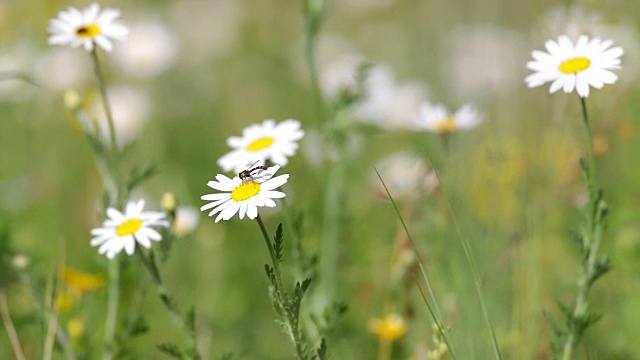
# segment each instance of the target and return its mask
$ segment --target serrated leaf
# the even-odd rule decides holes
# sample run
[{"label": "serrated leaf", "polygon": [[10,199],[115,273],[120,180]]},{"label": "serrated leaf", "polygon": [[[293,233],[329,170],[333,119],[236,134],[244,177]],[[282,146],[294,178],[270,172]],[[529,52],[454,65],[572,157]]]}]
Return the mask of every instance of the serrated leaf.
[{"label": "serrated leaf", "polygon": [[189,308],[189,309],[186,315],[186,325],[189,330],[193,333],[195,333],[195,309],[193,305]]},{"label": "serrated leaf", "polygon": [[148,332],[149,331],[149,327],[147,323],[144,319],[143,317],[138,317],[134,322],[131,328],[131,336],[133,337],[140,336]]},{"label": "serrated leaf", "polygon": [[134,167],[131,173],[130,178],[128,182],[126,187],[128,192],[130,192],[137,187],[141,183],[156,174],[156,165],[144,164]]},{"label": "serrated leaf", "polygon": [[327,349],[326,339],[323,337],[321,340],[320,346],[319,347],[316,352],[317,352],[317,355],[320,360],[324,360],[326,359],[326,355]]},{"label": "serrated leaf", "polygon": [[157,344],[157,349],[166,354],[174,358],[179,359],[183,359],[183,356],[179,348],[176,344],[170,343],[163,343],[158,345]]},{"label": "serrated leaf", "polygon": [[274,243],[273,245],[276,258],[278,262],[282,262],[283,260],[283,245],[284,241],[283,236],[283,232],[282,223],[280,223],[277,228],[276,233],[274,239]]}]

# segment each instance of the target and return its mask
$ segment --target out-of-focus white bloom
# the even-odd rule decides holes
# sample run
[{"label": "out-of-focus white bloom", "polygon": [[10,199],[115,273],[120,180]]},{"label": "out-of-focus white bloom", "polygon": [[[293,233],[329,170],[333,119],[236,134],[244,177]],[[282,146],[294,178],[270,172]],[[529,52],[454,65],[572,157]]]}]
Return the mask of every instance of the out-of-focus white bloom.
[{"label": "out-of-focus white bloom", "polygon": [[93,71],[90,59],[86,55],[68,48],[57,48],[50,51],[39,59],[36,69],[36,76],[49,88],[59,91],[63,91],[68,89],[81,87],[90,77]]},{"label": "out-of-focus white bloom", "polygon": [[89,52],[93,50],[95,43],[106,51],[111,51],[113,47],[110,39],[122,41],[126,39],[128,32],[128,27],[116,21],[120,16],[120,10],[109,8],[100,11],[100,7],[97,3],[93,3],[88,7],[81,11],[75,8],[71,7],[64,11],[60,11],[57,18],[50,20],[48,30],[51,34],[49,41],[50,45],[66,45],[76,48],[82,46],[85,50]]},{"label": "out-of-focus white bloom", "polygon": [[338,7],[337,12],[347,11],[349,14],[358,15],[368,14],[372,12],[382,11],[387,10],[393,6],[398,0],[341,0],[343,1],[336,2],[334,6]]},{"label": "out-of-focus white bloom", "polygon": [[470,105],[464,105],[452,115],[443,105],[439,104],[434,105],[426,103],[421,106],[419,114],[414,124],[415,128],[441,134],[452,134],[462,130],[474,128],[482,122],[482,117],[476,109]]},{"label": "out-of-focus white bloom", "polygon": [[457,100],[461,102],[509,93],[521,85],[521,78],[525,75],[521,65],[525,60],[525,52],[524,41],[521,35],[515,31],[495,26],[484,25],[480,26],[468,26],[456,28],[448,34],[445,43],[447,48],[446,52],[448,57],[442,75],[446,77],[446,82],[451,84],[450,92]]},{"label": "out-of-focus white bloom", "polygon": [[566,93],[576,90],[580,97],[588,97],[590,86],[600,90],[605,84],[614,84],[618,78],[611,70],[620,68],[620,58],[624,52],[621,47],[611,47],[614,43],[610,40],[603,41],[599,38],[589,39],[586,35],[580,36],[575,45],[566,35],[558,36],[558,41],[549,40],[544,44],[548,52],[537,51],[531,52],[534,60],[527,63],[527,68],[536,71],[525,79],[529,87],[535,87],[540,86],[548,82],[552,82],[549,92],[553,93],[561,89]]},{"label": "out-of-focus white bloom", "polygon": [[581,35],[585,34],[594,36],[598,36],[602,35],[605,27],[602,15],[596,12],[588,11],[579,6],[570,6],[572,7],[561,6],[550,10],[543,18],[541,28],[546,38],[560,34],[565,34],[571,38],[576,38]]},{"label": "out-of-focus white bloom", "polygon": [[259,124],[252,125],[244,129],[242,137],[229,137],[226,144],[235,149],[220,158],[217,163],[222,167],[224,171],[232,171],[237,173],[256,163],[261,164],[268,160],[277,165],[284,166],[288,163],[288,157],[293,156],[297,150],[298,146],[297,142],[304,137],[304,132],[300,127],[300,122],[293,119],[289,119],[276,124],[274,120],[268,119]]},{"label": "out-of-focus white bloom", "polygon": [[[437,175],[430,170],[425,161],[413,155],[402,153],[397,153],[380,160],[375,167],[390,193],[396,199],[415,199],[419,194],[432,191],[438,186]],[[371,187],[373,195],[378,198],[388,199],[388,196],[382,183],[375,172],[371,177]]]},{"label": "out-of-focus white bloom", "polygon": [[327,65],[326,69],[322,71],[320,82],[321,89],[326,98],[331,101],[337,101],[339,97],[346,94],[351,95],[355,95],[358,91],[358,72],[364,70],[366,59],[360,55],[354,54],[349,54],[342,57],[336,61]]},{"label": "out-of-focus white bloom", "polygon": [[[2,55],[0,58],[0,73],[2,73],[4,78],[0,82],[0,101],[13,101],[17,100],[22,96],[27,85],[22,79],[18,78],[19,75],[24,73],[25,69],[21,63],[19,57],[8,55]],[[12,78],[9,78],[10,74]]]},{"label": "out-of-focus white bloom", "polygon": [[178,206],[175,213],[175,219],[172,228],[174,233],[179,237],[188,235],[192,233],[197,227],[199,223],[199,217],[200,215],[198,209],[192,206]]},{"label": "out-of-focus white bloom", "polygon": [[[151,113],[151,102],[149,96],[145,91],[127,86],[122,85],[118,85],[107,89],[107,95],[111,106],[118,145],[121,147],[130,143],[136,139],[142,131],[149,120]],[[97,117],[101,135],[108,140],[108,124],[103,104],[100,97],[96,96],[92,103],[92,113]]]},{"label": "out-of-focus white bloom", "polygon": [[102,227],[93,229],[90,233],[95,237],[90,241],[91,246],[99,246],[99,254],[105,254],[111,260],[124,249],[128,255],[132,255],[135,249],[136,243],[146,248],[151,248],[151,240],[158,241],[162,239],[161,234],[152,227],[164,227],[168,226],[164,213],[160,212],[142,211],[146,202],[142,199],[136,202],[132,201],[128,202],[124,213],[114,208],[108,208],[106,212],[108,217],[103,223]]},{"label": "out-of-focus white bloom", "polygon": [[114,59],[119,66],[127,73],[134,76],[143,78],[156,76],[166,71],[175,63],[178,52],[178,45],[177,40],[174,35],[168,30],[164,24],[158,21],[145,21],[131,26],[131,30],[127,41],[117,48],[114,52]]},{"label": "out-of-focus white bloom", "polygon": [[384,65],[369,63],[364,57],[354,54],[349,54],[328,65],[321,75],[321,87],[328,100],[334,102],[345,96],[356,100],[351,105],[351,113],[354,121],[374,124],[385,129],[410,129],[419,106],[425,99],[427,95],[426,86],[417,82],[397,83],[391,68]]},{"label": "out-of-focus white bloom", "polygon": [[211,56],[218,56],[230,52],[237,43],[241,16],[243,12],[239,1],[224,1],[182,0],[176,2],[172,10],[172,25],[179,37],[182,50],[181,56],[193,61],[205,60]]}]

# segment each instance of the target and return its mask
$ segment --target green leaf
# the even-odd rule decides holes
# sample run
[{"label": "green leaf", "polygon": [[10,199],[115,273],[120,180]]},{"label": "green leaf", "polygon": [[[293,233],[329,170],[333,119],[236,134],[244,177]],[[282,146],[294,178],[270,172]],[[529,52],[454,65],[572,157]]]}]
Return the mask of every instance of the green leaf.
[{"label": "green leaf", "polygon": [[183,356],[178,346],[172,343],[162,343],[164,344],[157,345],[158,350],[176,359],[183,359]]},{"label": "green leaf", "polygon": [[147,323],[142,316],[141,316],[134,320],[134,321],[131,327],[131,337],[141,336],[149,331],[149,327]]},{"label": "green leaf", "polygon": [[283,234],[282,223],[280,223],[277,228],[276,233],[274,239],[274,246],[273,244],[275,255],[276,253],[276,258],[278,262],[282,262],[283,260]]},{"label": "green leaf", "polygon": [[186,325],[189,330],[193,333],[195,333],[195,307],[192,305],[187,313],[186,318]]},{"label": "green leaf", "polygon": [[317,353],[318,359],[323,360],[327,359],[326,358],[327,347],[326,340],[326,339],[323,337],[321,340],[321,342],[319,348],[317,349]]},{"label": "green leaf", "polygon": [[130,178],[126,186],[127,192],[130,192],[138,186],[144,181],[156,174],[156,169],[157,169],[156,165],[143,164],[137,166],[132,169],[131,173]]}]

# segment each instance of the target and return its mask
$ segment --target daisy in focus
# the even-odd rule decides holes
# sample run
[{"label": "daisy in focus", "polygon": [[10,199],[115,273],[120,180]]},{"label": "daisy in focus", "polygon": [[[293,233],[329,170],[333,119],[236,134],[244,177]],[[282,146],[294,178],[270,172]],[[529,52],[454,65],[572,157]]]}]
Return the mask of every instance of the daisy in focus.
[{"label": "daisy in focus", "polygon": [[589,96],[589,90],[590,86],[600,90],[605,84],[614,84],[619,77],[609,70],[620,69],[621,57],[624,52],[622,47],[611,47],[614,43],[610,40],[603,41],[599,38],[590,39],[585,35],[580,36],[575,46],[566,34],[558,37],[557,41],[549,40],[544,44],[548,52],[536,50],[532,52],[534,60],[527,63],[527,68],[536,72],[524,78],[529,88],[540,86],[548,82],[552,82],[549,92],[553,93],[562,88],[565,93],[570,93],[575,89],[580,97],[585,98]]},{"label": "daisy in focus", "polygon": [[281,191],[273,191],[287,182],[290,174],[285,174],[273,177],[281,166],[275,165],[243,179],[239,175],[231,179],[221,174],[216,175],[216,181],[209,181],[207,185],[215,190],[222,191],[223,193],[206,194],[201,197],[202,200],[213,201],[199,208],[202,212],[212,209],[207,216],[212,216],[219,213],[215,220],[216,223],[222,220],[230,220],[237,212],[242,220],[245,215],[250,219],[256,218],[258,214],[258,207],[275,207],[276,203],[271,199],[283,198],[287,195]]},{"label": "daisy in focus", "polygon": [[60,11],[57,18],[50,20],[48,30],[51,35],[49,39],[49,45],[66,45],[76,48],[82,46],[86,51],[90,52],[94,50],[94,44],[109,52],[113,47],[110,39],[122,41],[126,39],[129,29],[124,25],[118,22],[117,19],[120,15],[120,10],[109,8],[100,11],[100,6],[96,3],[93,4],[81,11],[75,8],[71,7],[64,11]]},{"label": "daisy in focus", "polygon": [[434,133],[451,135],[459,131],[474,128],[482,122],[482,117],[476,109],[470,105],[465,105],[458,110],[454,114],[450,114],[448,110],[441,104],[434,105],[426,103],[422,105],[419,111],[418,116],[414,123],[415,128],[421,130],[426,130]]},{"label": "daisy in focus", "polygon": [[260,124],[254,124],[244,129],[242,137],[229,137],[226,144],[235,149],[218,159],[218,164],[225,171],[231,171],[238,173],[245,169],[251,164],[258,162],[261,164],[268,160],[277,165],[284,166],[288,163],[288,157],[293,156],[298,148],[297,141],[304,137],[304,132],[300,127],[300,122],[293,119],[289,119],[276,124],[274,120],[269,119],[264,121]]},{"label": "daisy in focus", "polygon": [[108,217],[103,223],[102,227],[93,229],[90,233],[95,237],[90,241],[91,246],[99,246],[99,254],[105,254],[111,260],[124,249],[128,255],[133,255],[137,243],[146,248],[151,248],[151,240],[159,242],[162,238],[161,234],[152,227],[165,227],[170,226],[165,219],[165,214],[161,212],[143,211],[145,201],[142,199],[138,201],[130,201],[127,205],[124,213],[114,208],[108,208],[106,212]]}]

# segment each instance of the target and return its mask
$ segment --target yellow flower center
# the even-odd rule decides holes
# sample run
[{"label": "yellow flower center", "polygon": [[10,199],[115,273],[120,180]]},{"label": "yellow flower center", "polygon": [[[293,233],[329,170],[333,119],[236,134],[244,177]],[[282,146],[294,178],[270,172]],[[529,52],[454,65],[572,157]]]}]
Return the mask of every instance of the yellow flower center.
[{"label": "yellow flower center", "polygon": [[591,62],[588,58],[584,57],[576,57],[564,61],[560,64],[559,69],[562,72],[568,74],[574,74],[579,72],[585,70],[590,67]]},{"label": "yellow flower center", "polygon": [[436,132],[441,133],[455,133],[458,129],[457,125],[456,124],[455,117],[451,116],[449,116],[436,124],[435,127]]},{"label": "yellow flower center", "polygon": [[249,151],[258,151],[269,147],[274,143],[275,139],[272,137],[264,137],[256,140],[252,142],[247,146],[246,150]]},{"label": "yellow flower center", "polygon": [[399,314],[388,314],[385,318],[372,320],[369,325],[370,331],[376,335],[381,340],[392,342],[402,337],[408,331],[408,324]]},{"label": "yellow flower center", "polygon": [[97,25],[91,24],[80,27],[76,31],[76,35],[82,38],[90,39],[93,38],[101,33],[101,30]]},{"label": "yellow flower center", "polygon": [[143,223],[142,220],[138,219],[130,219],[124,222],[116,228],[116,233],[118,236],[122,236],[131,235],[138,231],[141,227]]},{"label": "yellow flower center", "polygon": [[234,189],[231,193],[231,198],[236,202],[241,202],[249,199],[257,195],[260,191],[260,184],[252,181],[247,181],[249,182],[244,182],[239,186]]}]

